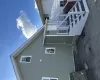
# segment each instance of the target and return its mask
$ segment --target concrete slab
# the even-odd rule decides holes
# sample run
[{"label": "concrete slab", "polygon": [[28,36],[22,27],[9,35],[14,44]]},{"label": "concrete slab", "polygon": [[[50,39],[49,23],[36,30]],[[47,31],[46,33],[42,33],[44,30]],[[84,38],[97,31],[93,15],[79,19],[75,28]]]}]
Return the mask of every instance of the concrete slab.
[{"label": "concrete slab", "polygon": [[78,50],[78,54],[79,52],[78,57],[80,62],[79,63],[80,68],[78,69],[84,69],[84,63],[87,62],[89,69],[87,73],[88,73],[88,80],[100,80],[100,0],[87,0],[88,5],[90,10],[90,13],[86,24],[84,29],[85,35],[86,36],[80,36],[80,37],[77,44]]}]

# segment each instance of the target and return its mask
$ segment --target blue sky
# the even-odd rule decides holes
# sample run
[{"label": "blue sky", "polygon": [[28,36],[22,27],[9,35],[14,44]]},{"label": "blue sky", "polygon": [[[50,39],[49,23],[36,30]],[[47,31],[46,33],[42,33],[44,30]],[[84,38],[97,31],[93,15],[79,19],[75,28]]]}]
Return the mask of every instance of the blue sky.
[{"label": "blue sky", "polygon": [[20,31],[17,27],[16,19],[20,16],[20,11],[23,10],[25,12],[32,23],[37,26],[38,24],[38,28],[42,26],[41,20],[38,12],[35,8],[34,1],[35,0],[0,0],[0,66],[1,64],[0,69],[0,79],[3,80],[16,80],[16,79],[13,69],[12,64],[10,59],[10,55],[22,44],[27,40],[23,34],[22,35],[21,29]]}]

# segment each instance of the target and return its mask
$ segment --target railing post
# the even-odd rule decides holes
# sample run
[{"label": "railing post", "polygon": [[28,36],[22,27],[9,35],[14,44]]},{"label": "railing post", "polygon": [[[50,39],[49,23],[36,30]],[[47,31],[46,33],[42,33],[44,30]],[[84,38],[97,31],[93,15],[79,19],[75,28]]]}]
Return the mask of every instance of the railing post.
[{"label": "railing post", "polygon": [[45,21],[44,29],[43,40],[43,46],[45,42],[45,37],[47,29],[47,18]]}]

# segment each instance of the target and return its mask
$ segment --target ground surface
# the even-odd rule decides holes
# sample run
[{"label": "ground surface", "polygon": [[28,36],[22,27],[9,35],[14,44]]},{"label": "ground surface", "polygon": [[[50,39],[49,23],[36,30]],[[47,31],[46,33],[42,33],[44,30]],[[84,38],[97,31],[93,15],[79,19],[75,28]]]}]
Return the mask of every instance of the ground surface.
[{"label": "ground surface", "polygon": [[79,54],[76,55],[78,59],[79,68],[77,68],[77,70],[81,70],[84,69],[84,65],[85,61],[87,63],[89,68],[87,73],[88,79],[89,80],[100,80],[100,0],[87,0],[88,5],[90,10],[90,13],[86,24],[84,29],[85,35],[86,36],[83,36],[81,35],[78,41],[77,45]]}]

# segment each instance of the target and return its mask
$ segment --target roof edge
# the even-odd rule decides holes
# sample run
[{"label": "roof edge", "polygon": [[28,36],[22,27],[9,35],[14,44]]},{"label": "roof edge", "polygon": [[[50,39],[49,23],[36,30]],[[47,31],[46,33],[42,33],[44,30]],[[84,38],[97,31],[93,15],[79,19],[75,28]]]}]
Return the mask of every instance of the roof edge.
[{"label": "roof edge", "polygon": [[18,79],[16,80],[22,80],[20,75],[18,67],[16,63],[16,61],[15,61],[13,56],[10,56],[13,67],[15,74],[16,78]]},{"label": "roof edge", "polygon": [[23,44],[13,53],[12,52],[11,56],[16,57],[18,54],[19,53],[32,42],[39,34],[44,28],[45,27],[42,27],[34,34]]}]

